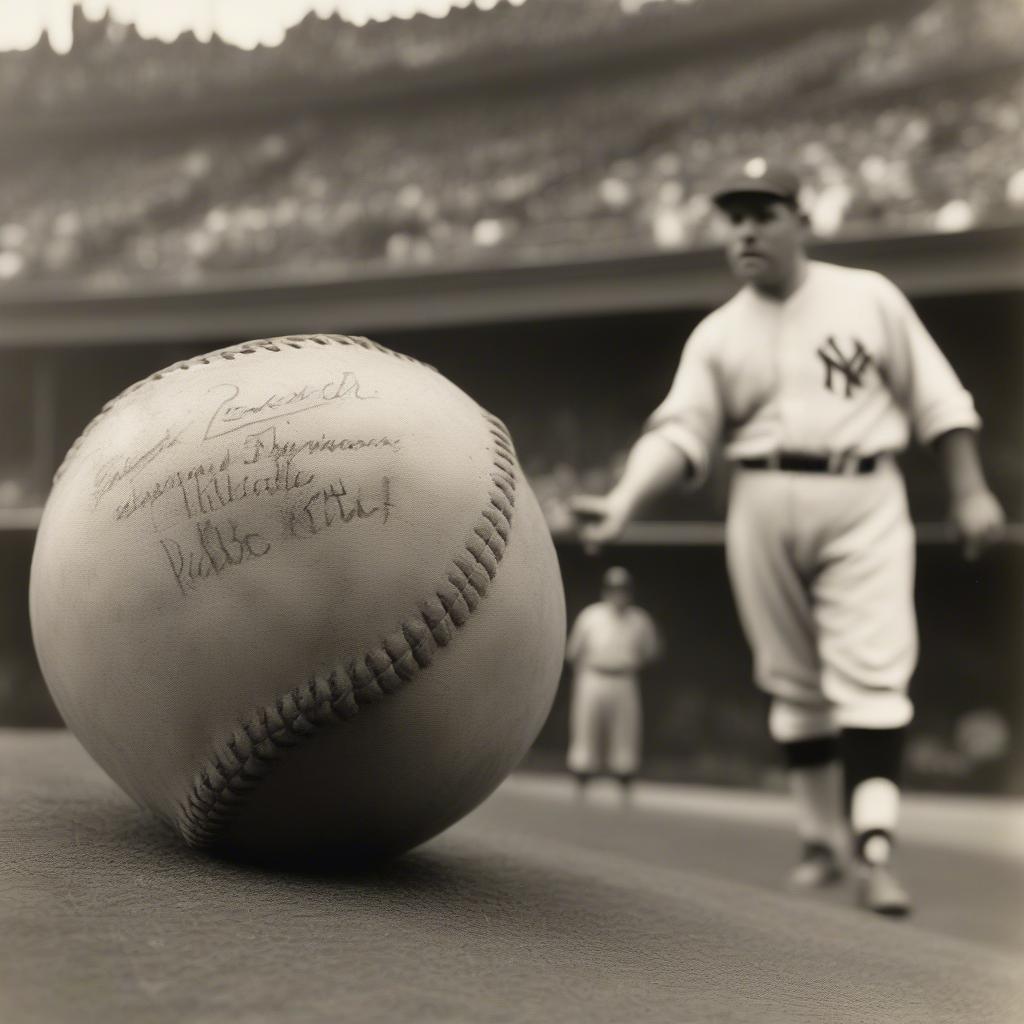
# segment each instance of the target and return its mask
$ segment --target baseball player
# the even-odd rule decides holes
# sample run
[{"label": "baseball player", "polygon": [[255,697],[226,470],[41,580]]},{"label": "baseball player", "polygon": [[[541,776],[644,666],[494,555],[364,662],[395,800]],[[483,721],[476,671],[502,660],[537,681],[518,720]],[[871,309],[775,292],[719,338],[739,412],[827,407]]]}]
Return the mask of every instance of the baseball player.
[{"label": "baseball player", "polygon": [[621,784],[624,801],[628,798],[630,785],[639,767],[642,741],[642,711],[639,684],[639,672],[659,656],[660,642],[651,615],[633,603],[633,583],[630,573],[622,567],[612,567],[604,574],[601,600],[584,608],[575,620],[568,637],[566,658],[574,670],[570,718],[570,743],[566,764],[576,778],[581,795],[588,780],[598,773],[612,774]]},{"label": "baseball player", "polygon": [[752,648],[756,681],[772,697],[768,728],[783,752],[804,850],[791,881],[804,887],[826,884],[841,876],[840,839],[849,828],[861,902],[876,912],[898,915],[910,912],[911,899],[890,867],[898,815],[901,750],[912,710],[907,687],[917,659],[918,638],[914,604],[915,538],[896,455],[912,437],[934,450],[949,486],[951,515],[970,559],[1001,536],[1003,511],[985,481],[974,438],[980,424],[973,401],[903,294],[881,274],[810,260],[805,251],[809,222],[798,201],[799,181],[787,168],[766,166],[722,185],[713,198],[725,222],[727,261],[742,287],[698,325],[687,342],[671,388],[631,451],[622,477],[607,495],[574,498],[582,540],[593,548],[616,538],[644,501],[681,480],[693,488],[703,480],[716,443],[733,469],[726,527],[727,566],[742,626]]}]

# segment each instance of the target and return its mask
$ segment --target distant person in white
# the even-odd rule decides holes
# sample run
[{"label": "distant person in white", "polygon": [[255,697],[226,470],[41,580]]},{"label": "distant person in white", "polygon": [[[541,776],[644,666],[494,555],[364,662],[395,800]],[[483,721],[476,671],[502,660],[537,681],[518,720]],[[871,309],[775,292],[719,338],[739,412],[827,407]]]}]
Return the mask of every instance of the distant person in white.
[{"label": "distant person in white", "polygon": [[604,575],[601,600],[584,608],[576,618],[568,638],[566,657],[574,670],[570,715],[570,742],[566,764],[575,777],[582,793],[587,782],[596,775],[609,774],[619,781],[625,799],[640,764],[642,749],[642,706],[639,681],[641,671],[659,656],[660,640],[651,615],[633,603],[633,580],[627,569],[612,566]]},{"label": "distant person in white", "polygon": [[877,912],[898,915],[909,912],[911,900],[891,869],[890,858],[898,816],[900,767],[904,734],[914,712],[907,691],[919,650],[914,603],[915,537],[896,455],[915,437],[934,450],[948,484],[952,517],[970,559],[1001,536],[1005,517],[980,468],[975,436],[980,423],[971,397],[901,291],[881,274],[810,260],[805,252],[809,220],[799,205],[797,176],[785,168],[766,166],[760,175],[744,175],[723,185],[713,196],[726,224],[728,261],[742,288],[700,323],[686,343],[674,382],[631,452],[621,478],[607,495],[574,498],[582,538],[592,549],[615,539],[645,501],[681,480],[699,486],[718,442],[733,469],[726,532],[727,563],[739,615],[753,652],[756,681],[772,698],[768,729],[782,748],[804,850],[791,879],[798,886],[824,885],[842,876],[837,848],[849,826],[862,903]]}]

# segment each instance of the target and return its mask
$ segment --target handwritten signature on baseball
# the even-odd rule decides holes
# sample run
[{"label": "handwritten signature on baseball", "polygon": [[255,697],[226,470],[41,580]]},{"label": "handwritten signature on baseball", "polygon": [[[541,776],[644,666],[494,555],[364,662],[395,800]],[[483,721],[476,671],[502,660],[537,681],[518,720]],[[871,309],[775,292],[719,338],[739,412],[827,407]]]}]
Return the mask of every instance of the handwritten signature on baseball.
[{"label": "handwritten signature on baseball", "polygon": [[178,444],[181,436],[181,430],[176,434],[167,429],[156,443],[140,453],[127,456],[117,456],[104,462],[96,471],[93,488],[93,498],[94,508],[98,507],[103,498],[123,481],[132,478],[164,452]]},{"label": "handwritten signature on baseball", "polygon": [[214,577],[246,561],[262,558],[271,550],[271,544],[257,532],[247,531],[234,519],[218,525],[209,519],[195,525],[194,546],[183,546],[173,539],[164,539],[160,542],[176,584],[184,597],[194,591],[200,581]]},{"label": "handwritten signature on baseball", "polygon": [[165,536],[159,543],[177,588],[185,598],[195,592],[200,583],[216,578],[244,563],[264,558],[282,541],[306,540],[330,529],[372,520],[386,525],[395,507],[390,478],[384,476],[376,488],[351,487],[338,479],[298,502],[281,509],[277,537],[271,537],[247,527],[235,517],[203,518],[193,522],[188,538],[182,542]]},{"label": "handwritten signature on baseball", "polygon": [[293,459],[279,458],[274,462],[274,471],[261,474],[244,474],[231,469],[230,452],[226,452],[219,462],[215,461],[172,472],[162,479],[152,481],[149,487],[139,490],[133,486],[129,498],[115,508],[114,519],[127,520],[143,509],[153,507],[170,493],[180,500],[180,512],[189,519],[211,514],[239,502],[269,498],[307,487],[316,480],[316,474],[293,464]]},{"label": "handwritten signature on baseball", "polygon": [[304,385],[298,389],[271,393],[257,402],[238,401],[242,390],[238,385],[230,383],[219,384],[210,391],[224,391],[224,397],[215,410],[208,423],[204,435],[204,441],[267,421],[308,411],[329,404],[345,400],[373,400],[379,395],[365,393],[356,375],[348,370],[338,378],[314,385]]},{"label": "handwritten signature on baseball", "polygon": [[297,503],[285,507],[282,511],[282,520],[286,537],[302,539],[314,536],[336,525],[376,518],[383,524],[387,523],[395,506],[391,496],[391,479],[385,475],[381,481],[376,496],[372,498],[360,487],[350,489],[340,478]]}]

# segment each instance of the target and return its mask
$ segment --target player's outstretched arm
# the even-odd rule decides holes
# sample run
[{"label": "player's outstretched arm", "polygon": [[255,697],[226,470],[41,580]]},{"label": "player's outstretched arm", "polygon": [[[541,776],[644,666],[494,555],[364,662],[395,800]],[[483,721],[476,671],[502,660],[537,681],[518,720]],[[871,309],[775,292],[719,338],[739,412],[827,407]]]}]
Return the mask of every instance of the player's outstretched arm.
[{"label": "player's outstretched arm", "polygon": [[956,428],[942,435],[934,443],[948,484],[951,502],[951,518],[963,542],[965,556],[970,560],[977,558],[985,549],[1001,539],[1005,528],[1005,517],[1000,504],[988,486],[980,461],[974,431]]},{"label": "player's outstretched arm", "polygon": [[618,538],[637,511],[645,502],[666,490],[688,472],[689,462],[679,448],[655,432],[644,435],[635,443],[629,455],[621,478],[607,495],[579,495],[570,500],[570,506],[579,524],[579,534],[588,550],[592,552]]}]

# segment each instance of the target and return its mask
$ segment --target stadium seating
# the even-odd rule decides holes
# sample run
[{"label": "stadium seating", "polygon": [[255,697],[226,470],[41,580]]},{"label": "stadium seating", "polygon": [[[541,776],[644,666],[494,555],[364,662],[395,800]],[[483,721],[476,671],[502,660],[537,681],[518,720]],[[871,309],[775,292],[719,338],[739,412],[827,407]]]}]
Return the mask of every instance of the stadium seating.
[{"label": "stadium seating", "polygon": [[[556,43],[605,39],[615,13],[611,4],[541,4],[545,17],[525,18],[531,6],[455,11],[442,23],[421,18],[361,28],[306,19],[280,47],[250,53],[185,37],[171,46],[137,38],[117,43],[118,26],[90,26],[68,57],[34,51],[0,56],[0,94],[13,101],[27,66],[60,68],[34,102],[67,113],[73,95],[112,105],[70,127],[42,116],[0,162],[0,288],[47,280],[121,286],[148,280],[183,286],[215,274],[356,275],[598,257],[705,246],[715,241],[715,223],[705,190],[725,168],[761,156],[795,161],[804,174],[815,230],[824,237],[960,231],[1024,217],[1024,10],[1012,0],[903,2],[855,20],[821,18],[818,29],[644,62],[584,64],[563,78],[515,79],[479,92],[469,86],[424,97],[402,90],[355,105],[249,103],[245,111],[219,117],[177,116],[162,124],[159,114],[212,74],[226,91],[262,82],[258,97],[305,76],[377,73],[408,65],[476,67],[497,37],[526,48],[542,27]],[[650,4],[649,27],[719,17],[735,0],[704,5]],[[130,99],[156,105],[144,116],[124,112]],[[164,50],[188,58],[174,69]],[[822,10],[843,5],[843,0],[816,0]],[[350,47],[360,32],[368,44]]]}]

